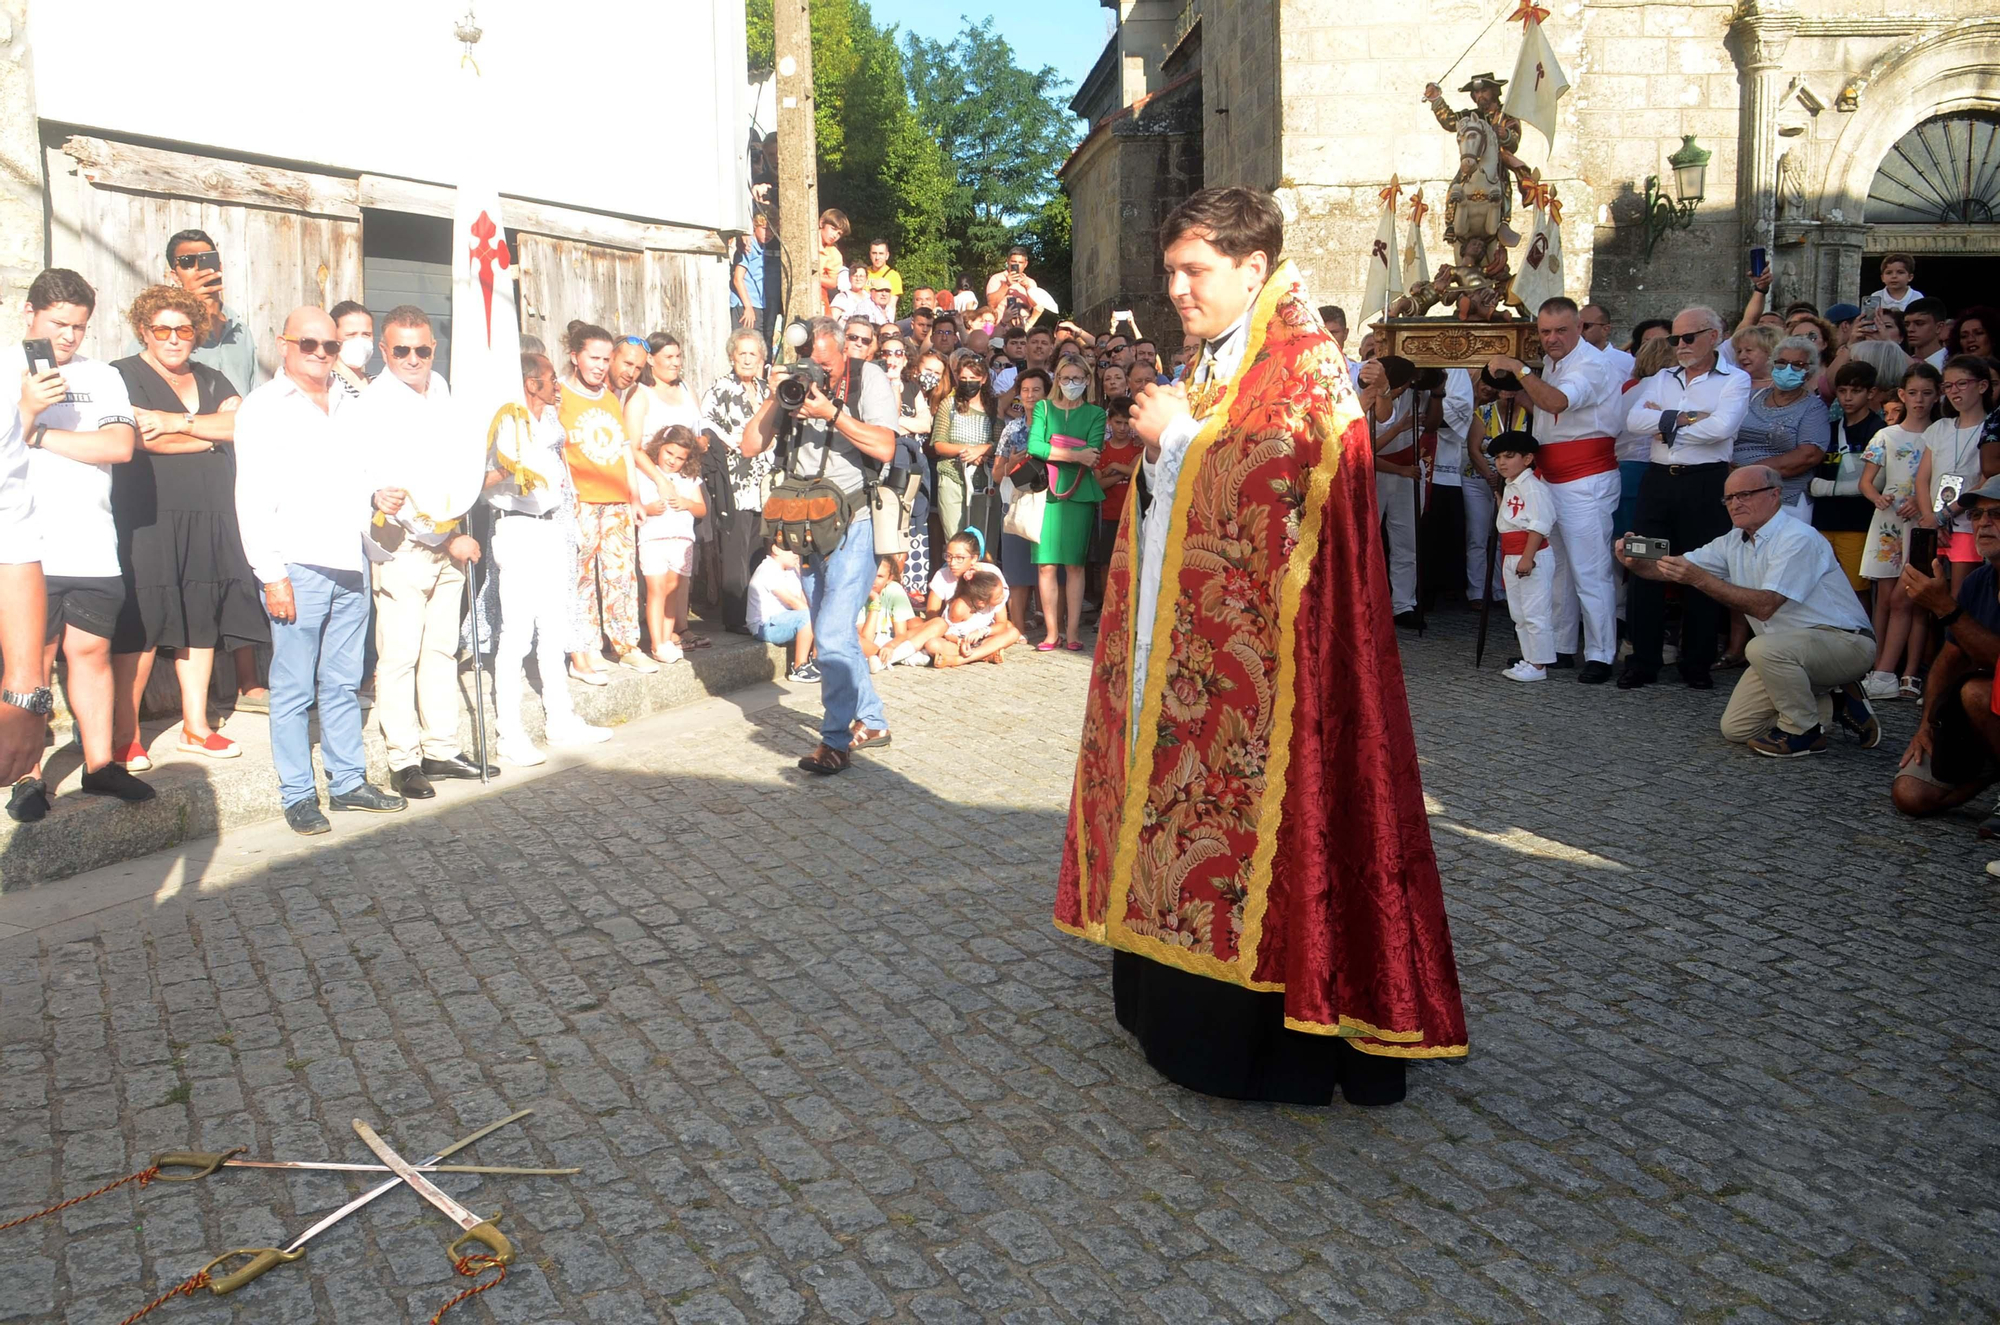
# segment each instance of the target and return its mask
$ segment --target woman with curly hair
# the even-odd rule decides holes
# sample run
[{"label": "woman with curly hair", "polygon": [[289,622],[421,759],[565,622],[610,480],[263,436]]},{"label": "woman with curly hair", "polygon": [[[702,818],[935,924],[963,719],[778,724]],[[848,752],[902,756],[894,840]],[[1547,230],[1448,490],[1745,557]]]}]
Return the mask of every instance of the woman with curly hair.
[{"label": "woman with curly hair", "polygon": [[237,650],[239,675],[254,679],[254,647],[270,640],[261,595],[242,548],[236,516],[234,430],[240,393],[223,374],[190,358],[209,332],[211,313],[205,301],[178,286],[160,285],[141,290],[127,315],[143,351],[112,364],[125,381],[141,439],[130,462],[113,468],[111,499],[127,596],[111,642],[116,689],[113,726],[114,760],[134,771],[152,767],[139,733],[139,707],[158,649],[171,649],[181,696],[182,728],[174,750],[210,758],[234,758],[241,749],[208,722],[208,692],[217,647]]}]

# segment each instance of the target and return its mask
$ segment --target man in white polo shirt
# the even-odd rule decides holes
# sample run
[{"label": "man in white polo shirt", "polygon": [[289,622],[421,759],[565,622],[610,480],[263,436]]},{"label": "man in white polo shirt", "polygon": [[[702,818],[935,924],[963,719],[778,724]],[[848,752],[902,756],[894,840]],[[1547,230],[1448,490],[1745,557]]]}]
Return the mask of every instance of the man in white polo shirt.
[{"label": "man in white polo shirt", "polygon": [[[1672,551],[1682,554],[1713,539],[1728,527],[1721,500],[1737,433],[1746,413],[1751,392],[1749,374],[1722,364],[1718,348],[1724,336],[1722,318],[1712,307],[1696,306],[1682,310],[1671,324],[1678,365],[1642,381],[1628,394],[1627,430],[1650,441],[1650,465],[1641,482],[1634,525],[1639,534],[1668,539]],[[1633,649],[1617,685],[1627,690],[1655,682],[1662,664],[1665,617],[1664,587],[1643,577],[1628,585],[1628,617]],[[1698,591],[1684,596],[1679,668],[1684,683],[1694,689],[1713,689],[1711,675],[1722,608]]]},{"label": "man in white polo shirt", "polygon": [[1618,549],[1618,560],[1644,581],[1680,583],[1746,615],[1754,636],[1746,651],[1747,668],[1721,719],[1722,736],[1767,757],[1791,758],[1826,750],[1826,725],[1837,719],[1868,749],[1880,742],[1880,728],[1857,684],[1871,665],[1876,647],[1872,630],[1829,543],[1814,528],[1783,510],[1781,476],[1764,465],[1746,465],[1729,476],[1723,494],[1733,529],[1685,555],[1639,560]]},{"label": "man in white polo shirt", "polygon": [[[67,662],[65,690],[83,753],[82,790],[135,802],[153,799],[154,790],[111,761],[113,683],[109,652],[113,626],[125,599],[110,501],[111,466],[131,459],[137,434],[123,379],[113,368],[78,354],[95,306],[95,291],[73,270],[44,270],[28,288],[25,336],[28,342],[48,341],[49,359],[30,364],[22,347],[7,346],[0,372],[21,385],[8,431],[26,445],[35,530],[46,588],[45,647],[41,650],[42,686],[51,686],[58,647]],[[9,808],[17,819],[32,821],[48,810],[47,789],[36,772],[31,785],[17,789]]]},{"label": "man in white polo shirt", "polygon": [[309,711],[317,700],[322,760],[334,811],[396,812],[406,808],[404,797],[384,793],[366,782],[361,715],[356,693],[361,677],[368,610],[363,533],[370,508],[365,464],[336,427],[347,396],[329,380],[342,343],[328,313],[310,305],[293,310],[283,327],[283,372],[245,397],[236,418],[236,502],[242,547],[261,588],[272,627],[270,730],[286,822],[301,835],[326,833],[331,826],[320,810],[312,760]]},{"label": "man in white polo shirt", "polygon": [[1561,295],[1542,302],[1536,324],[1545,357],[1538,370],[1510,356],[1495,356],[1487,365],[1490,374],[1512,373],[1522,381],[1524,398],[1534,409],[1533,432],[1539,445],[1536,472],[1549,486],[1556,510],[1556,526],[1551,536],[1555,636],[1559,653],[1576,648],[1579,621],[1582,625],[1584,661],[1577,680],[1588,685],[1610,681],[1617,648],[1617,585],[1612,555],[1613,519],[1621,489],[1615,449],[1623,380],[1601,350],[1582,339],[1577,303]]}]

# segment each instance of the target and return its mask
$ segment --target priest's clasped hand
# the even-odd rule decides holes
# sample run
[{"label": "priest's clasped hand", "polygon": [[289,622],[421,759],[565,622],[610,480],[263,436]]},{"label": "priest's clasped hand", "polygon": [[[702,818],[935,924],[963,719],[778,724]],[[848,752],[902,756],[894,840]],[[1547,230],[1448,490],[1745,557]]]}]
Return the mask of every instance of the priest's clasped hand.
[{"label": "priest's clasped hand", "polygon": [[1150,461],[1157,460],[1163,435],[1177,419],[1192,419],[1184,383],[1174,383],[1163,386],[1156,383],[1142,386],[1134,397],[1130,418],[1134,431],[1146,447],[1146,458]]}]

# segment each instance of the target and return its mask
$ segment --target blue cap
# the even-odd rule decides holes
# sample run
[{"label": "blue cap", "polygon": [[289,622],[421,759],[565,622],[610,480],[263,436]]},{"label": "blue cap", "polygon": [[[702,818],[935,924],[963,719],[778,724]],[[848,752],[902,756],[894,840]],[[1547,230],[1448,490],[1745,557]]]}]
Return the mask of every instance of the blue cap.
[{"label": "blue cap", "polygon": [[1827,308],[1822,316],[1829,322],[1835,324],[1855,320],[1860,316],[1862,310],[1857,305],[1848,303],[1840,303]]}]

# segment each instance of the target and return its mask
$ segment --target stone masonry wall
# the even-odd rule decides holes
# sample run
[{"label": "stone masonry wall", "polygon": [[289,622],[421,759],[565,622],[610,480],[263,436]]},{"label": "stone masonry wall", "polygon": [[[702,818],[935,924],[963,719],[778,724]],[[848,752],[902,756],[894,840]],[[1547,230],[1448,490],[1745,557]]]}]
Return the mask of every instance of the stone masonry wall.
[{"label": "stone masonry wall", "polygon": [[27,22],[27,0],[0,0],[0,308],[18,309],[33,278],[43,267],[45,248],[42,159]]}]

